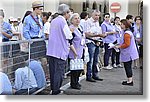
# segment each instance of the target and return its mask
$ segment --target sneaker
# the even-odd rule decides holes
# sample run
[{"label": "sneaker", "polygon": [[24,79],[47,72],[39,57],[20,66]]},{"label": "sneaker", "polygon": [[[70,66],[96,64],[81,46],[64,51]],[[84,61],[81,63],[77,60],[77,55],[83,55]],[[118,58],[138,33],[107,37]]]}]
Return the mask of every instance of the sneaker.
[{"label": "sneaker", "polygon": [[124,67],[120,64],[118,64],[117,67],[122,68]]},{"label": "sneaker", "polygon": [[110,70],[114,68],[111,66],[107,66],[102,69],[105,69]]},{"label": "sneaker", "polygon": [[114,67],[112,68],[117,68],[116,64],[111,65]]}]

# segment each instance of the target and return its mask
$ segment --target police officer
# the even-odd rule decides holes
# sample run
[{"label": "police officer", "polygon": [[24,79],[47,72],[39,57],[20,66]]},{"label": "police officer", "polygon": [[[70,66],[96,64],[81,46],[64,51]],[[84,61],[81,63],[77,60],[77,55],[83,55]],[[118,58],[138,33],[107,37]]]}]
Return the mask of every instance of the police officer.
[{"label": "police officer", "polygon": [[2,37],[2,42],[10,41],[8,40],[11,39],[13,34],[12,35],[11,25],[3,20],[4,18],[4,13],[2,9],[0,9],[0,24],[1,30],[0,34],[3,34],[1,35]]},{"label": "police officer", "polygon": [[[10,38],[11,40],[13,33],[12,35],[11,25],[3,20],[4,18],[4,13],[2,9],[0,9],[0,36],[1,40],[0,38],[1,41],[0,42],[8,42],[9,40]],[[3,59],[4,63],[3,61],[4,65],[6,65],[8,64],[8,60],[10,47],[9,45],[4,45],[2,48],[3,55],[4,61]]]},{"label": "police officer", "polygon": [[[36,1],[32,3],[33,12],[25,18],[23,26],[23,37],[24,35],[25,39],[29,40],[32,39],[36,39],[45,38],[43,31],[43,27],[42,20],[39,16],[41,15],[43,8],[43,3],[40,1]],[[31,58],[33,58],[33,59],[38,57],[45,56],[46,54],[46,46],[44,41],[36,41],[37,42],[33,42],[31,45]]]}]

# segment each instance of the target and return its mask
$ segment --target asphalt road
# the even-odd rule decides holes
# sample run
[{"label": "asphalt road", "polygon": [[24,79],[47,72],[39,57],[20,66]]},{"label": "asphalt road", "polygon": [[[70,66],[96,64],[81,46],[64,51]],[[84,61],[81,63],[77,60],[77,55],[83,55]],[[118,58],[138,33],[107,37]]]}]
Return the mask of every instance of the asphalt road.
[{"label": "asphalt road", "polygon": [[[82,76],[81,79],[80,84],[82,85],[81,90],[71,89],[70,86],[69,82],[70,78],[69,76],[65,79],[64,79],[62,87],[61,87],[64,91],[65,92],[61,95],[142,95],[143,93],[143,70],[138,68],[139,69],[133,69],[133,74],[134,86],[126,86],[121,84],[123,80],[126,80],[126,76],[125,73],[124,68],[114,68],[111,70],[106,70],[102,69],[99,73],[100,78],[101,78],[105,79],[102,81],[92,82],[88,82],[85,80],[85,76]],[[44,90],[40,93],[39,94],[49,95],[50,90],[49,86],[48,88]]]}]

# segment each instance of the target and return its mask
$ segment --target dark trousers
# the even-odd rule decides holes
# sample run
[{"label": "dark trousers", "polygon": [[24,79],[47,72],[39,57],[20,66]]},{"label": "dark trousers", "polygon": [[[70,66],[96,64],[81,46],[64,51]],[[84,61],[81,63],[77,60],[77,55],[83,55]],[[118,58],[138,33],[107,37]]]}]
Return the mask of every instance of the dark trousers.
[{"label": "dark trousers", "polygon": [[58,94],[59,94],[61,85],[62,85],[63,80],[64,76],[64,70],[66,65],[66,61],[64,60],[49,56],[49,64],[50,78],[51,86],[52,94],[55,94],[53,95]]},{"label": "dark trousers", "polygon": [[127,62],[123,62],[124,64],[124,66],[127,78],[128,78],[132,77],[133,73],[132,72],[132,60]]},{"label": "dark trousers", "polygon": [[[112,65],[115,64],[117,65],[120,64],[120,52],[116,52],[115,49],[112,49],[112,56],[111,57]],[[116,61],[115,62],[115,60],[116,60]]]},{"label": "dark trousers", "polygon": [[104,66],[108,66],[109,64],[109,57],[111,56],[112,50],[113,49],[107,49],[109,48],[108,43],[104,43],[104,47],[105,51],[104,56]]},{"label": "dark trousers", "polygon": [[46,45],[45,41],[35,41],[37,42],[33,42],[31,45],[31,51],[30,49],[31,55],[31,59],[37,59],[42,57],[46,57]]},{"label": "dark trousers", "polygon": [[143,57],[143,45],[140,44],[139,47],[140,45],[139,50],[139,57]]},{"label": "dark trousers", "polygon": [[[8,58],[9,57],[10,45],[4,45],[2,48],[2,55],[4,58]],[[8,42],[10,40],[8,39],[4,39],[6,38],[2,39],[2,42]]]},{"label": "dark trousers", "polygon": [[14,58],[16,54],[20,53],[20,45],[18,44],[13,44],[12,47],[12,55]]},{"label": "dark trousers", "polygon": [[71,70],[71,81],[70,85],[74,87],[76,87],[79,83],[79,81],[78,83],[80,75],[82,71],[83,70]]}]

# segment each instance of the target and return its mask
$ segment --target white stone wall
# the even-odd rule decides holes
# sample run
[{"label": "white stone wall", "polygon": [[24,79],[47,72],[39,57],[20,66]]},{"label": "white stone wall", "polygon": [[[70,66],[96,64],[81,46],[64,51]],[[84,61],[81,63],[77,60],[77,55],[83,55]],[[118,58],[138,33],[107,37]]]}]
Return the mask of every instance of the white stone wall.
[{"label": "white stone wall", "polygon": [[[8,19],[10,16],[15,17],[15,18],[20,17],[22,18],[27,10],[31,10],[32,12],[32,2],[36,0],[2,0],[0,4],[0,9],[3,9],[5,13],[5,20],[8,21]],[[44,11],[50,11],[54,13],[55,11],[56,13],[59,4],[59,0],[39,0],[43,2],[44,2]]]},{"label": "white stone wall", "polygon": [[[5,15],[5,20],[8,20],[9,17],[12,16],[16,18],[19,17],[23,17],[25,12],[28,10],[32,10],[31,6],[33,1],[36,1],[34,0],[1,0],[0,3],[1,1],[0,6],[0,8],[4,9]],[[81,13],[82,9],[82,3],[86,1],[87,0],[42,0],[40,1],[44,2],[44,11],[50,12],[49,11],[53,13],[57,12],[57,10],[59,3],[64,2],[65,2],[71,6],[74,10],[76,12]],[[117,16],[118,16],[122,18],[126,18],[124,17],[128,14],[138,15],[138,5],[137,7],[138,3],[136,2],[138,2],[141,0],[134,0],[136,3],[129,4],[129,2],[133,1],[133,0],[106,0],[107,1],[108,1],[107,7],[108,5],[109,9],[108,10],[111,15],[112,18],[115,15],[110,11],[110,7],[111,3],[115,2],[119,2],[121,5],[121,10],[118,14],[117,12]],[[91,9],[92,7],[92,5],[94,1],[96,1],[98,5],[98,8],[100,3],[102,6],[102,11],[103,13],[104,3],[105,0],[95,0],[89,0],[90,5],[89,5]]]}]

